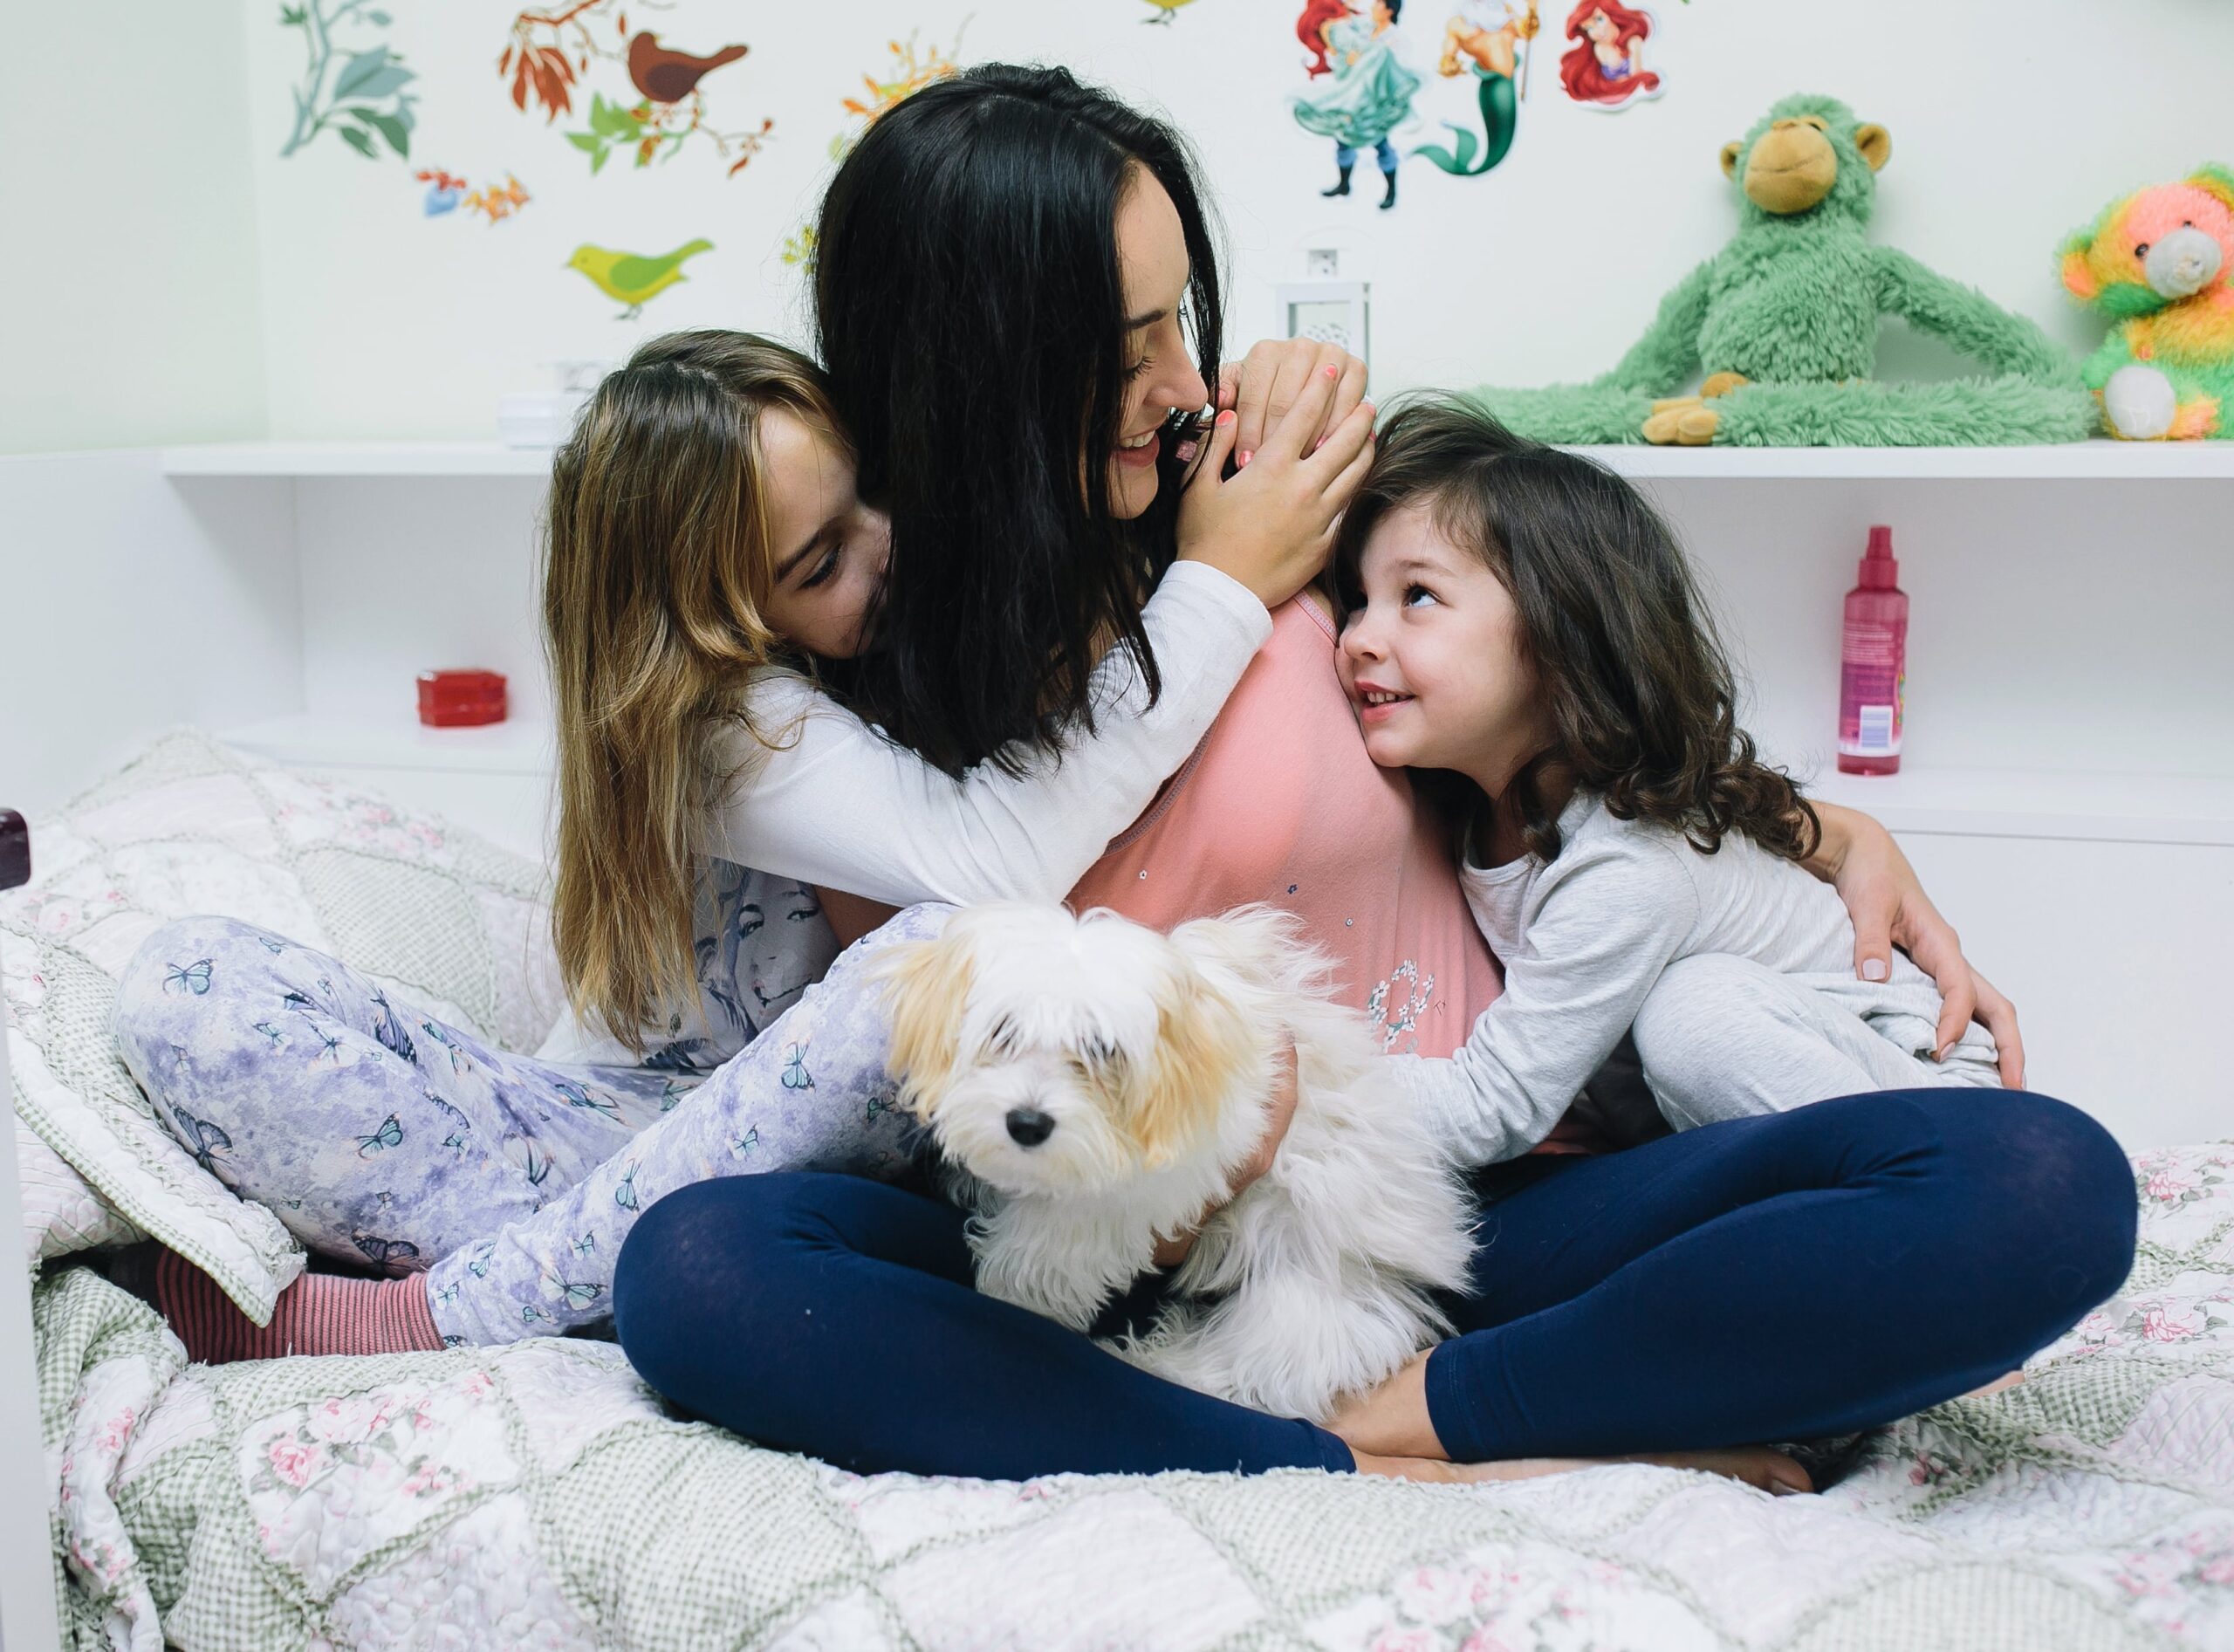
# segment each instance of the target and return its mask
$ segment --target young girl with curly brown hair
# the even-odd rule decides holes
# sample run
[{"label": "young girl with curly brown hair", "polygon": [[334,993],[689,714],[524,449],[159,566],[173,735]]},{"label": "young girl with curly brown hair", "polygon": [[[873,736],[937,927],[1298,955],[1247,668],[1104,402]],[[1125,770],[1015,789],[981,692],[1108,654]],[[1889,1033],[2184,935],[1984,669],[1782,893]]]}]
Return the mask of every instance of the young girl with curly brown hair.
[{"label": "young girl with curly brown hair", "polygon": [[1679,1129],[1872,1090],[1999,1083],[1993,1037],[1979,1025],[1940,1048],[1938,995],[1928,976],[1898,951],[1880,981],[1857,977],[1852,921],[1836,895],[1801,868],[1820,836],[1815,812],[1784,773],[1763,762],[1736,717],[1737,687],[1674,534],[1633,487],[1586,458],[1518,439],[1463,401],[1417,401],[1387,422],[1375,465],[1344,521],[1335,568],[1347,600],[1340,664],[1372,759],[1381,765],[1448,772],[1463,831],[1460,876],[1474,915],[1505,970],[1505,992],[1482,1014],[1436,1099],[1452,1141],[1468,1141],[1494,1119],[1534,1115],[1574,1094],[1633,1027],[1646,1080],[1669,1122]]}]

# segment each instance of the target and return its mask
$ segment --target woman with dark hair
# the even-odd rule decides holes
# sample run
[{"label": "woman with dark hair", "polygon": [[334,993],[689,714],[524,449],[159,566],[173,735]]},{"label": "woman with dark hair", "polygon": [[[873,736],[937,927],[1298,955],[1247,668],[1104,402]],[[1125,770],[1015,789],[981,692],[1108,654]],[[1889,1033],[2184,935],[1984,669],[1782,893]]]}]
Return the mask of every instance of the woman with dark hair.
[{"label": "woman with dark hair", "polygon": [[[2123,1163],[2066,1109],[2012,1097],[1999,1138],[1943,1134],[1931,1111],[1892,1093],[1826,1109],[1804,1145],[1784,1116],[1706,1128],[1681,1139],[1710,1149],[1662,1200],[1621,1217],[1633,1155],[1603,1153],[1586,1109],[1505,1120],[1477,1155],[1511,1162],[1487,1217],[1519,1265],[1470,1320],[1514,1385],[1470,1443],[1502,1463],[1484,1470],[1367,1453],[1308,1422],[1266,1417],[1161,1382],[1055,1324],[977,1293],[963,1214],[894,1186],[811,1171],[728,1176],[672,1190],[634,1223],[613,1279],[615,1327],[639,1370],[679,1405],[763,1441],[855,1468],[989,1476],[1300,1465],[1436,1477],[1541,1471],[1537,1454],[1720,1447],[1863,1427],[1972,1388],[1979,1362],[2012,1364],[2059,1331],[2067,1307],[2123,1267],[2114,1198]],[[1057,71],[987,66],[938,85],[885,115],[839,168],[822,221],[816,295],[839,411],[857,441],[863,495],[890,512],[893,566],[872,651],[842,682],[865,715],[942,766],[1038,762],[1065,729],[1096,715],[1081,674],[1135,632],[1141,600],[1171,552],[1170,415],[1208,394],[1220,316],[1203,206],[1183,151],[1169,131]],[[1401,1078],[1426,1096],[1449,1084],[1444,1061],[1496,993],[1495,968],[1466,914],[1446,833],[1401,775],[1366,757],[1336,670],[1332,617],[1310,597],[1291,601],[1196,755],[1071,895],[1158,926],[1256,899],[1288,906],[1332,956],[1347,999],[1379,1017]],[[1824,841],[1809,868],[1836,881],[1855,915],[1857,969],[1874,979],[1895,938],[1946,986],[1945,1044],[1983,998],[2012,1084],[2022,1073],[2012,1016],[1970,968],[1888,838],[1867,819],[1819,805]],[[1994,1257],[2058,1243],[2074,1261],[2011,1315],[1992,1347],[1941,1347],[1881,1317],[1825,1337],[1819,1314],[1855,1266],[1873,1269],[1879,1309],[1984,1223]],[[1288,348],[1261,349],[1218,389],[1237,416],[1220,422],[1201,462],[1216,478],[1229,449],[1244,462],[1305,379],[1343,368]],[[1745,1281],[1715,1276],[1702,1236],[1742,1214],[1758,1255],[1793,1259],[1766,1315]],[[1806,1485],[1796,1465],[1759,1453],[1723,1464],[1761,1484]],[[1809,1238],[1827,1204],[1869,1240],[1844,1252]],[[891,1093],[839,1093],[824,1073],[807,1101],[879,1114]],[[1990,1269],[1955,1269],[1953,1295],[2004,1289]],[[816,1025],[805,1006],[766,1036],[794,1038]],[[1154,1278],[1114,1314],[1153,1309]]]},{"label": "woman with dark hair", "polygon": [[1011,765],[1093,718],[1086,686],[1100,654],[1119,646],[1146,655],[1141,601],[1173,555],[1182,425],[1212,399],[1203,374],[1217,360],[1223,319],[1209,216],[1175,134],[1059,73],[994,68],[931,84],[869,129],[831,182],[819,218],[815,291],[817,335],[830,387],[859,454],[858,490],[894,520],[894,548],[874,650],[843,680],[859,709],[897,741],[956,775],[988,758]]}]

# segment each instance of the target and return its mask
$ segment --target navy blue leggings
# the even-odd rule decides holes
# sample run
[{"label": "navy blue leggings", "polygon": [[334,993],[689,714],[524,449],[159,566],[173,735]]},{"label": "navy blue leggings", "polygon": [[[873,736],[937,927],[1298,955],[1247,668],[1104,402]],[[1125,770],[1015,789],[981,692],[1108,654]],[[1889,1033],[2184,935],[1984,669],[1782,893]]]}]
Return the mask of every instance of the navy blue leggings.
[{"label": "navy blue leggings", "polygon": [[[1429,1417],[1452,1460],[1627,1453],[1819,1437],[1881,1424],[1986,1383],[2060,1335],[2122,1284],[2132,1262],[2137,1206],[2128,1163],[2107,1132],[2080,1110],[2035,1094],[1933,1088],[1860,1096],[1701,1128],[1600,1157],[1519,1159],[1485,1171],[1474,1292],[1448,1304],[1460,1332],[1428,1361]],[[1176,1387],[1128,1366],[1081,1335],[975,1292],[961,1213],[934,1199],[840,1175],[791,1173],[718,1179],[683,1188],[645,1210],[624,1244],[613,1282],[616,1333],[637,1370],[675,1405],[766,1444],[809,1453],[852,1470],[1019,1478],[1049,1473],[1354,1466],[1340,1440],[1308,1422],[1271,1417]]]}]

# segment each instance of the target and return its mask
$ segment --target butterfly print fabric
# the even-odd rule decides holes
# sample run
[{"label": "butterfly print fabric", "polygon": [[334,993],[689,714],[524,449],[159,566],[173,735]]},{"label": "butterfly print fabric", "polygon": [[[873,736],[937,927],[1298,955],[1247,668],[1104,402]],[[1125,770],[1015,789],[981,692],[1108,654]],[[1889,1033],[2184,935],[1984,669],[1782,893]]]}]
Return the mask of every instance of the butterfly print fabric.
[{"label": "butterfly print fabric", "polygon": [[713,934],[697,949],[702,973],[730,970],[705,1025],[675,1027],[636,1065],[559,1065],[501,1050],[410,1002],[408,992],[248,923],[218,917],[184,918],[151,935],[121,979],[114,1025],[128,1067],[203,1169],[271,1209],[307,1249],[365,1271],[423,1273],[435,1323],[452,1344],[494,1344],[600,1324],[610,1317],[609,1271],[635,1217],[668,1191],[712,1176],[805,1168],[892,1176],[908,1167],[915,1133],[893,1106],[881,994],[864,971],[883,944],[935,934],[949,908],[913,908],[838,957],[813,986],[788,977],[827,957],[795,946],[790,970],[761,938],[772,922],[799,939],[820,915],[806,892],[751,874],[716,883]]}]

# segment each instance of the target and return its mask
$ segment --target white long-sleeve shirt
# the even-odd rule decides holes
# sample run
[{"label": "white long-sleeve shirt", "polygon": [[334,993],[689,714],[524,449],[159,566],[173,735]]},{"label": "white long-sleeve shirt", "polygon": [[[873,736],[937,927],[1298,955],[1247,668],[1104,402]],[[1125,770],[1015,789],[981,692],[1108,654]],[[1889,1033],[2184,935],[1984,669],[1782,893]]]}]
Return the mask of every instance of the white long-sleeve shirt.
[{"label": "white long-sleeve shirt", "polygon": [[[1035,753],[1019,776],[983,764],[956,779],[897,745],[798,677],[770,672],[748,689],[750,723],[778,744],[751,752],[734,744],[718,757],[740,773],[699,833],[698,848],[711,860],[735,863],[730,877],[700,891],[701,926],[711,919],[723,933],[701,938],[699,971],[708,993],[737,995],[735,943],[723,948],[735,917],[751,929],[750,973],[787,989],[710,1027],[691,1005],[670,1026],[648,1030],[658,1049],[689,1048],[695,1064],[717,1061],[752,1036],[826,967],[836,949],[824,923],[764,925],[765,915],[787,903],[790,915],[812,915],[807,885],[824,885],[900,907],[929,900],[960,904],[1001,899],[1061,900],[1197,747],[1272,627],[1267,609],[1244,586],[1204,564],[1175,562],[1143,608],[1142,620],[1162,678],[1162,695],[1149,706],[1146,682],[1129,650],[1112,651],[1092,676],[1094,733],[1074,735],[1055,757]],[[633,1065],[637,1058],[609,1034],[564,1014],[536,1054],[562,1064]]]},{"label": "white long-sleeve shirt", "polygon": [[750,689],[748,716],[777,749],[721,753],[725,764],[754,756],[707,822],[700,847],[709,854],[805,883],[827,886],[899,907],[930,900],[961,904],[1001,899],[1060,901],[1196,747],[1272,627],[1265,607],[1239,582],[1203,563],[1175,562],[1141,615],[1162,677],[1162,696],[1149,707],[1146,682],[1129,650],[1112,650],[1093,672],[1094,734],[1071,738],[1057,757],[1035,754],[1020,776],[982,764],[958,779],[938,770],[795,676],[768,673]]}]

